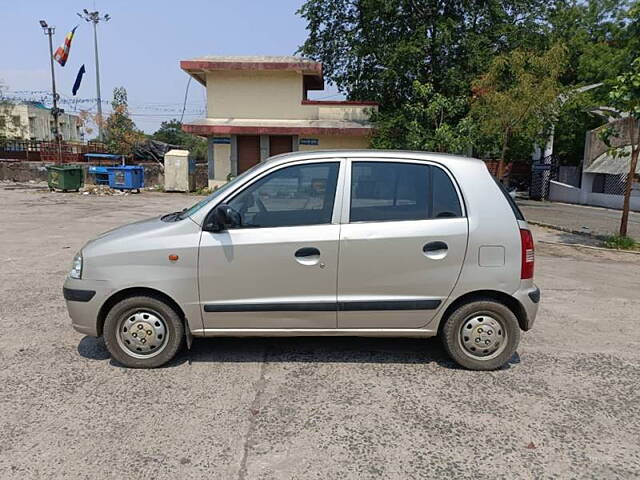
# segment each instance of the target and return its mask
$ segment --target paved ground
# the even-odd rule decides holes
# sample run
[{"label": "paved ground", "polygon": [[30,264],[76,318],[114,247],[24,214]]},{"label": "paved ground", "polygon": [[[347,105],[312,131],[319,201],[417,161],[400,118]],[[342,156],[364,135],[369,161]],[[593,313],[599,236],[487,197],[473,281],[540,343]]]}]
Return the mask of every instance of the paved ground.
[{"label": "paved ground", "polygon": [[111,362],[102,342],[71,330],[60,290],[74,253],[89,238],[118,224],[161,212],[176,210],[196,201],[194,197],[153,193],[115,197],[96,197],[16,189],[0,183],[0,478],[212,478],[216,479],[505,478],[638,478],[640,474],[640,392],[639,316],[640,255],[538,244],[537,281],[543,289],[543,301],[535,330],[526,334],[509,368],[494,372],[472,372],[456,369],[435,340],[326,338],[198,340],[169,367],[151,371],[126,370]]},{"label": "paved ground", "polygon": [[[611,235],[618,232],[621,218],[621,211],[601,208],[552,202],[544,202],[528,200],[517,200],[526,219],[547,224],[567,227],[573,230],[603,236]],[[640,212],[631,212],[628,225],[628,233],[631,237],[640,240]]]}]

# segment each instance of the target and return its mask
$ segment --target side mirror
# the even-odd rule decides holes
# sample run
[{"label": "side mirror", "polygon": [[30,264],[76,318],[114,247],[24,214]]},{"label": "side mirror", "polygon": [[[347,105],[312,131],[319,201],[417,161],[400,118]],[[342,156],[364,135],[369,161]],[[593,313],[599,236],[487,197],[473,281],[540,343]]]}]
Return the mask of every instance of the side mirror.
[{"label": "side mirror", "polygon": [[236,227],[241,225],[241,215],[234,209],[226,204],[219,204],[207,217],[204,227],[204,231],[220,232],[228,228]]}]

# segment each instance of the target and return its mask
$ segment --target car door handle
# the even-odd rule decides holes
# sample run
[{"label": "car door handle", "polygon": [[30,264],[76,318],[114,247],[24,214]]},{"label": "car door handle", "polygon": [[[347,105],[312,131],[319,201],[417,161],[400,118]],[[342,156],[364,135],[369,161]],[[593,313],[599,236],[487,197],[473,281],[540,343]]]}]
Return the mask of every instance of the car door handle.
[{"label": "car door handle", "polygon": [[443,259],[447,255],[448,251],[448,246],[445,242],[439,241],[436,241],[427,243],[423,247],[423,252],[426,257],[431,259],[438,260]]},{"label": "car door handle", "polygon": [[295,253],[295,257],[298,263],[305,265],[314,265],[318,263],[321,255],[320,250],[314,247],[305,247],[298,249]]}]

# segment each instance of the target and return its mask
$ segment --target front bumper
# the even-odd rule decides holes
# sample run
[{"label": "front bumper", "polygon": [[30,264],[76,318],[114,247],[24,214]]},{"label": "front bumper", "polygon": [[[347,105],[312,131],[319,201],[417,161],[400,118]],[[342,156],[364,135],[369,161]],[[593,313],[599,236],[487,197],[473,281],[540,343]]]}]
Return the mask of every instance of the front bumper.
[{"label": "front bumper", "polygon": [[98,320],[98,316],[100,309],[104,303],[109,297],[113,290],[106,281],[82,280],[74,279],[67,277],[63,287],[63,291],[69,315],[72,321],[72,325],[75,330],[86,335],[93,336],[99,336]]},{"label": "front bumper", "polygon": [[535,285],[533,285],[528,287],[522,288],[515,292],[513,295],[519,302],[523,306],[525,314],[524,322],[521,326],[523,331],[527,331],[532,328],[536,318],[539,306],[541,295],[540,289]]}]

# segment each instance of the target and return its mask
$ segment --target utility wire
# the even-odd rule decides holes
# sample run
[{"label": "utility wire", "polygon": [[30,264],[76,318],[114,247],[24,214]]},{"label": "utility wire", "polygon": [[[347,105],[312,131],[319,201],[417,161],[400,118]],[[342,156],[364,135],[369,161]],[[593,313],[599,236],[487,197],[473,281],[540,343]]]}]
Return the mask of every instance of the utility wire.
[{"label": "utility wire", "polygon": [[192,78],[193,77],[189,76],[188,82],[186,87],[183,105],[182,114],[180,118],[180,123],[182,124],[185,112],[186,105],[189,88]]}]

